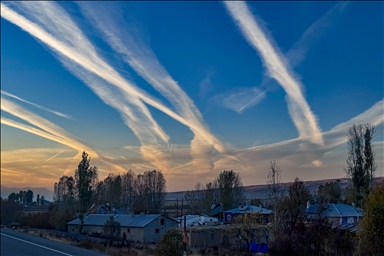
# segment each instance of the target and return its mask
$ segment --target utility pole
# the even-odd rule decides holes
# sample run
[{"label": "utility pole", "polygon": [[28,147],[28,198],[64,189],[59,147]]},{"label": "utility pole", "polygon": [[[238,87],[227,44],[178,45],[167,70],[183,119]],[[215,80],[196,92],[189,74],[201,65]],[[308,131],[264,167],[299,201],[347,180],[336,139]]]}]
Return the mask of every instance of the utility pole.
[{"label": "utility pole", "polygon": [[177,199],[176,202],[176,217],[178,217],[178,198],[175,199]]},{"label": "utility pole", "polygon": [[187,240],[186,233],[186,215],[184,215],[184,237],[183,241],[184,249],[183,256],[186,256],[186,238]]}]

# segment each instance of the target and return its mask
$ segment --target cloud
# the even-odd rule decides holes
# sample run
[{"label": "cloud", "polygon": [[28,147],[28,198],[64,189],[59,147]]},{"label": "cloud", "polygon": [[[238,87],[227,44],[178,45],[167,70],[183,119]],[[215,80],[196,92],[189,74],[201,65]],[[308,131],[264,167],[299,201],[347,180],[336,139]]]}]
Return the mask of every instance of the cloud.
[{"label": "cloud", "polygon": [[257,104],[266,97],[266,91],[255,87],[244,87],[242,88],[237,88],[217,95],[211,98],[211,99],[215,104],[235,111],[240,114],[249,108]]},{"label": "cloud", "polygon": [[282,55],[274,48],[264,32],[263,31],[244,2],[224,2],[229,14],[239,28],[246,39],[255,49],[259,53],[268,72],[268,75],[272,77],[283,87],[287,94],[287,99],[289,112],[294,123],[299,132],[300,137],[313,142],[321,144],[323,142],[320,129],[318,126],[316,118],[305,99],[301,90],[301,84],[296,80],[292,71],[290,70],[287,62]]},{"label": "cloud", "polygon": [[116,52],[120,54],[125,62],[129,64],[134,70],[166,98],[167,98],[177,112],[186,120],[187,124],[195,136],[191,143],[191,155],[199,159],[195,166],[201,168],[201,164],[203,160],[207,162],[203,166],[207,167],[212,165],[212,159],[208,153],[215,149],[222,153],[226,153],[225,145],[213,135],[205,124],[201,114],[193,102],[161,64],[152,50],[140,37],[140,35],[136,33],[131,24],[127,24],[124,18],[117,11],[111,10],[111,6],[100,2],[96,3],[82,2],[79,5],[84,13],[101,32],[103,37]]},{"label": "cloud", "polygon": [[69,119],[74,119],[71,116],[57,111],[52,110],[42,106],[28,101],[14,95],[10,93],[4,92],[6,91],[1,90],[1,94],[18,100],[24,102],[41,109],[59,116]]},{"label": "cloud", "polygon": [[202,99],[206,98],[207,95],[214,90],[211,80],[211,76],[213,75],[214,71],[212,70],[210,71],[209,71],[206,77],[200,82],[199,87],[199,97]]},{"label": "cloud", "polygon": [[[285,57],[292,68],[301,63],[304,59],[306,54],[313,44],[327,31],[331,25],[335,25],[340,18],[340,15],[347,5],[347,2],[342,2],[337,4],[311,25],[301,36],[287,53]],[[271,83],[273,80],[268,76],[264,76],[261,84],[257,87],[242,88],[235,90],[225,92],[217,95],[210,99],[218,105],[233,110],[240,114],[247,109],[256,105],[263,99],[264,99],[267,92],[271,90]],[[247,92],[251,94],[248,94],[243,93],[244,92]],[[247,97],[242,97],[245,94]]]},{"label": "cloud", "polygon": [[324,34],[328,31],[330,26],[335,26],[338,20],[340,20],[341,14],[347,6],[348,2],[340,2],[335,4],[333,8],[332,8],[321,17],[317,20],[303,33],[299,39],[292,47],[285,56],[288,61],[292,67],[296,66],[304,60],[306,54],[313,44]]},{"label": "cloud", "polygon": [[80,142],[71,135],[55,124],[27,110],[19,105],[8,100],[2,97],[1,100],[1,110],[2,110],[27,122],[39,128],[39,129],[20,123],[14,121],[1,116],[1,123],[10,126],[32,133],[37,135],[57,142],[70,147],[77,150],[81,152],[85,150],[90,154],[96,157],[99,155],[90,147]]},{"label": "cloud", "polygon": [[[110,84],[125,92],[132,97],[136,97],[148,104],[160,110],[181,123],[187,126],[195,133],[199,133],[202,138],[213,147],[220,152],[227,152],[225,145],[212,135],[201,121],[201,116],[197,109],[193,107],[193,103],[179,87],[176,83],[165,71],[161,65],[151,65],[147,68],[154,68],[150,72],[155,72],[155,76],[144,72],[149,72],[141,66],[144,62],[137,63],[136,67],[146,79],[149,79],[152,84],[175,105],[177,110],[181,112],[182,116],[177,114],[143,91],[138,88],[132,83],[121,77],[113,68],[100,58],[94,50],[94,48],[68,16],[57,4],[50,2],[39,2],[33,4],[25,3],[17,8],[26,8],[28,15],[35,17],[39,23],[46,27],[54,36],[48,33],[35,23],[16,13],[2,3],[1,16],[20,27],[49,46],[55,52],[60,55],[64,56],[90,72],[95,74]],[[156,135],[165,141],[169,138],[157,128]],[[172,98],[175,94],[172,90],[176,90],[178,96],[183,100]],[[151,118],[149,111],[143,110],[142,114],[147,114],[147,118]],[[156,81],[158,77],[162,81]]]}]

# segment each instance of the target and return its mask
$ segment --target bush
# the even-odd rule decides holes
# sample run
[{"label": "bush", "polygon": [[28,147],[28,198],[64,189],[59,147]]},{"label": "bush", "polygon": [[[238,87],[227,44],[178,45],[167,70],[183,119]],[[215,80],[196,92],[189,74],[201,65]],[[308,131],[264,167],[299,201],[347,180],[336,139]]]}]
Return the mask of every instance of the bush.
[{"label": "bush", "polygon": [[158,256],[182,256],[183,254],[183,237],[181,233],[175,230],[171,230],[164,234],[160,240],[157,244],[155,250],[155,255]]}]

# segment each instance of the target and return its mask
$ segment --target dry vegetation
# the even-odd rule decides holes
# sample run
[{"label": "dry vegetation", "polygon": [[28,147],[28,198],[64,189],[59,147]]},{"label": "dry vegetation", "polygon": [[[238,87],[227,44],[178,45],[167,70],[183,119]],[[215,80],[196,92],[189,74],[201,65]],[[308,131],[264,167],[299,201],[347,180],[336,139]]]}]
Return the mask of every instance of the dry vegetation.
[{"label": "dry vegetation", "polygon": [[147,256],[154,255],[154,245],[145,245],[138,248],[132,247],[112,247],[106,246],[102,243],[94,241],[90,239],[86,239],[80,240],[65,236],[51,233],[47,231],[39,231],[31,230],[23,228],[15,229],[15,231],[23,232],[29,234],[41,237],[47,239],[70,245],[80,247],[91,250],[109,255],[116,256],[128,255],[131,256]]}]

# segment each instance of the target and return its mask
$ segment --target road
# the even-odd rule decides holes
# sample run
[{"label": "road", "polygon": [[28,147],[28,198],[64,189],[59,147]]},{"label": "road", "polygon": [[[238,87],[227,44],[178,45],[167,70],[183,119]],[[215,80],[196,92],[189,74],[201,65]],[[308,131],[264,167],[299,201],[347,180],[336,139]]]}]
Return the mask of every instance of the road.
[{"label": "road", "polygon": [[74,246],[69,245],[24,233],[13,231],[9,229],[1,229],[1,256],[15,255],[19,256],[42,255],[46,256],[50,255],[55,256],[61,256],[84,255],[97,256],[106,255],[99,253],[95,252]]}]

